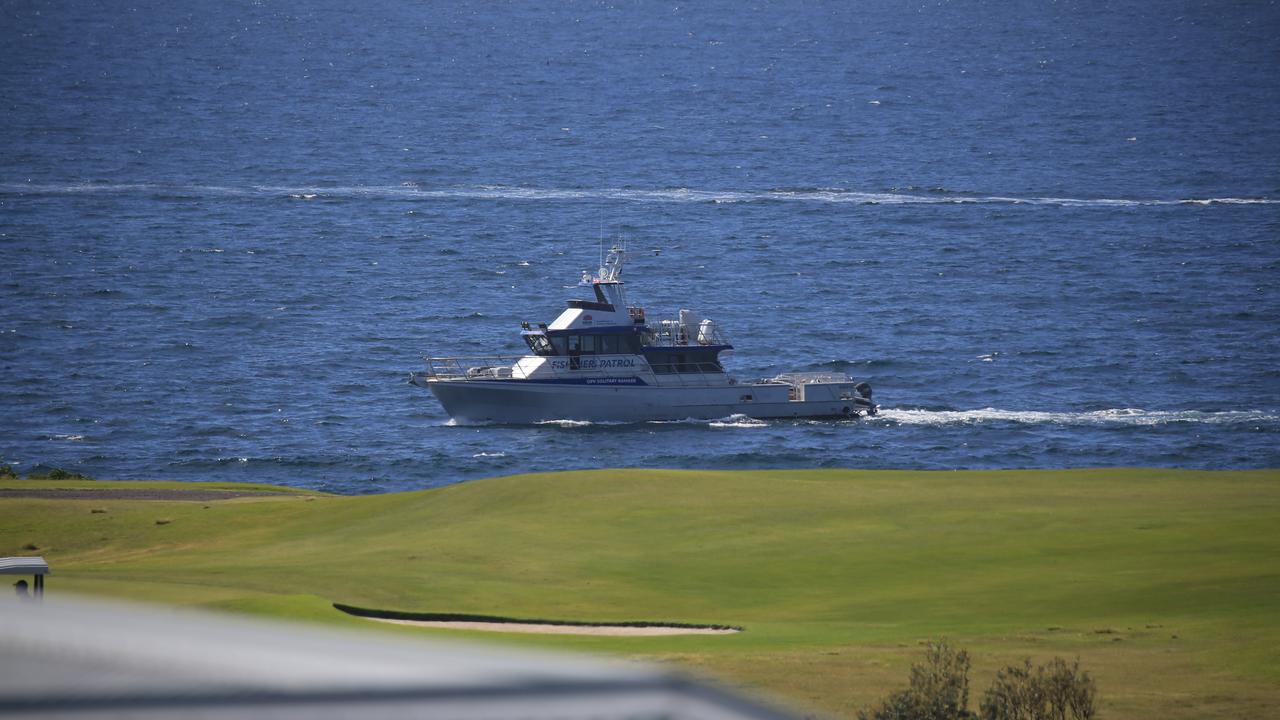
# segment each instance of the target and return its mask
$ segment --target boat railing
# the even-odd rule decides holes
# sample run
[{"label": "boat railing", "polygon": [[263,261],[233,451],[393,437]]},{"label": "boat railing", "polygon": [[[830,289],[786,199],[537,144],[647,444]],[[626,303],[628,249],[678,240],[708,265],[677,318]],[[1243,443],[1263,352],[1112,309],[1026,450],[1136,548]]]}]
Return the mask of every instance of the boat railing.
[{"label": "boat railing", "polygon": [[484,379],[508,379],[515,378],[522,379],[526,376],[519,370],[518,362],[520,358],[511,356],[473,356],[469,357],[447,357],[425,358],[427,367],[425,376],[432,379],[451,380]]},{"label": "boat railing", "polygon": [[659,323],[650,325],[645,339],[645,345],[671,347],[707,345],[729,345],[728,337],[713,324],[707,326],[682,324],[677,320],[664,320]]},{"label": "boat railing", "polygon": [[[801,398],[801,386],[812,384],[853,384],[853,379],[845,374],[826,372],[793,372],[779,374],[770,378],[763,378],[757,381],[756,384],[770,384],[785,385],[789,387],[789,400],[796,401]],[[855,396],[852,391],[840,394],[841,399],[853,400]]]},{"label": "boat railing", "polygon": [[817,372],[795,372],[779,374],[761,382],[769,382],[784,383],[794,385],[812,384],[816,383],[825,384],[854,382],[852,378],[846,374],[819,371]]}]

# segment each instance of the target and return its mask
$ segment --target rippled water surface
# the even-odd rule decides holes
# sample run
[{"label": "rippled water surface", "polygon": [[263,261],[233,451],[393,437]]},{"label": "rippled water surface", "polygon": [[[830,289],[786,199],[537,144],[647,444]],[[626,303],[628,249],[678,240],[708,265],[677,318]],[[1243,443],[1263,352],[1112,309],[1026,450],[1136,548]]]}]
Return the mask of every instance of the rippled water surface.
[{"label": "rippled water surface", "polygon": [[[1145,465],[1222,468],[1280,466],[1280,80],[1280,7],[1259,2],[1151,8],[1148,3],[949,5],[672,4],[110,3],[0,4],[0,404],[0,457],[23,473],[44,464],[97,476],[262,481],[357,493],[426,487],[501,473],[615,466],[992,468]],[[871,382],[883,413],[863,422],[763,422],[747,418],[627,425],[453,426],[429,394],[404,382],[425,356],[519,352],[518,321],[551,321],[597,258],[600,235],[629,244],[629,295],[658,318],[689,307],[716,320],[737,348],[729,368],[743,380],[790,370],[839,370]]]}]

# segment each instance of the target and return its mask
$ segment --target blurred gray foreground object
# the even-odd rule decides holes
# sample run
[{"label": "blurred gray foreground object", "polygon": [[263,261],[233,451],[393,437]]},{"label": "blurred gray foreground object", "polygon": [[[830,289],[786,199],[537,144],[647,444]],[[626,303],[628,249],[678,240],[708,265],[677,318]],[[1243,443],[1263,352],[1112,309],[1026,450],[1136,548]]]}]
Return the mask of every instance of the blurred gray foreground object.
[{"label": "blurred gray foreground object", "polygon": [[788,718],[779,711],[653,666],[429,638],[398,637],[376,631],[338,630],[157,606],[128,605],[82,598],[73,600],[47,598],[39,604],[0,600],[0,717],[66,717],[77,718],[198,716],[204,718],[695,718]]}]

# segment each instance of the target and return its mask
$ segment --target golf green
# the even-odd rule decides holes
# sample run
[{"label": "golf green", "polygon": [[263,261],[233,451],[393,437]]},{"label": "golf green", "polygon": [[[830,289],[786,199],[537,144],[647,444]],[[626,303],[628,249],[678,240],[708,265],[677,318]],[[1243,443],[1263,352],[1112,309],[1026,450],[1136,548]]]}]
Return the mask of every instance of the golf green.
[{"label": "golf green", "polygon": [[[223,498],[208,490],[273,490],[260,486],[7,479],[0,483],[0,555],[41,554],[53,568],[47,593],[77,592],[201,606],[368,628],[370,632],[439,634],[666,660],[818,711],[848,715],[903,684],[924,640],[943,637],[973,654],[973,705],[999,666],[1025,658],[1078,657],[1098,682],[1100,718],[1260,717],[1280,711],[1280,472],[1137,469],[927,472],[834,470],[734,472],[613,469],[497,478],[411,493],[350,497],[288,491]],[[741,626],[741,634],[650,637],[491,634],[387,625],[341,613],[333,602],[392,611],[481,615],[577,622],[657,622]],[[198,500],[160,491],[201,489]]]}]

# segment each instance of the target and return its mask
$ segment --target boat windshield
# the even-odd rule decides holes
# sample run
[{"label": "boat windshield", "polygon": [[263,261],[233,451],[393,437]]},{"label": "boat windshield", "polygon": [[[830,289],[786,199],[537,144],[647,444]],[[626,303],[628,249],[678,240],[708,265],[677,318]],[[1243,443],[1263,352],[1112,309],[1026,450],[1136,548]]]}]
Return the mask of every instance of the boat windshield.
[{"label": "boat windshield", "polygon": [[531,334],[523,336],[534,354],[541,356],[551,356],[556,354],[556,353],[551,343],[545,335],[537,334]]}]

